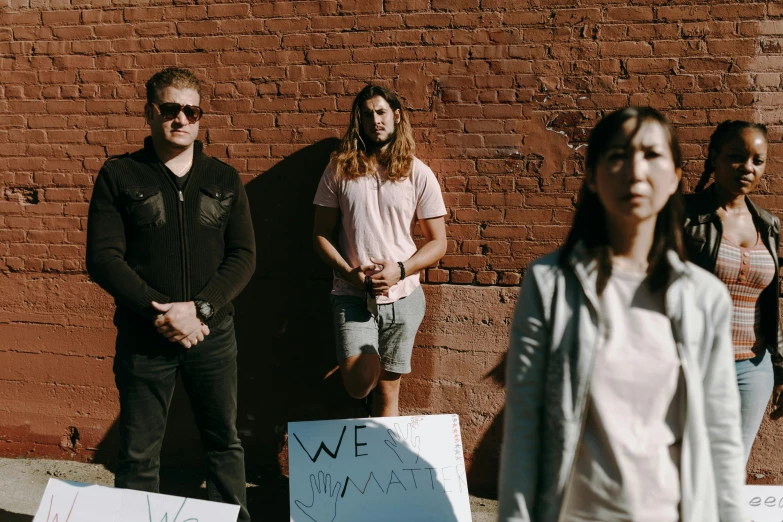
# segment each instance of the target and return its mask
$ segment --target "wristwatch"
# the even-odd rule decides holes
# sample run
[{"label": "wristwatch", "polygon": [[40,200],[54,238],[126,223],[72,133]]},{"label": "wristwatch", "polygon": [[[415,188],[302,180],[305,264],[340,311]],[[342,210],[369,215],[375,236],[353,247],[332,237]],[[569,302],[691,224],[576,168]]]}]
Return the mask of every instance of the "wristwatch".
[{"label": "wristwatch", "polygon": [[199,319],[203,322],[207,322],[213,316],[214,310],[212,306],[209,302],[201,300],[194,300],[196,310],[196,314]]}]

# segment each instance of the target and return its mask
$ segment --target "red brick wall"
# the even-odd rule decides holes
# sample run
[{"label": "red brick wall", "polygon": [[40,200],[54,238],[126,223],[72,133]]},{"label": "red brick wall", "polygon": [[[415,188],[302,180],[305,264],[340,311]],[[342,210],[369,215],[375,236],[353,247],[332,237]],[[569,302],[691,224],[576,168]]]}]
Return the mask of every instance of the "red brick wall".
[{"label": "red brick wall", "polygon": [[[242,350],[240,426],[252,465],[285,465],[283,426],[289,420],[349,414],[354,406],[342,393],[334,368],[327,300],[329,275],[308,246],[312,194],[335,137],[342,133],[353,96],[366,82],[375,81],[399,90],[412,112],[420,155],[440,177],[448,208],[449,254],[426,275],[430,314],[418,339],[414,374],[405,381],[403,411],[460,412],[473,487],[492,489],[502,406],[502,356],[520,275],[528,261],[554,248],[567,232],[581,175],[581,144],[590,128],[604,112],[631,104],[649,104],[664,111],[675,122],[682,138],[688,187],[701,170],[706,140],[715,124],[726,118],[748,118],[770,124],[771,160],[758,200],[778,214],[783,207],[780,167],[783,7],[777,2],[618,0],[573,2],[562,0],[341,0],[241,3],[80,0],[5,0],[0,10],[0,397],[0,455],[49,455],[87,459],[112,454],[117,401],[111,372],[113,339],[111,300],[86,278],[83,261],[87,206],[96,172],[108,155],[136,149],[147,133],[142,116],[144,80],[165,65],[189,66],[205,82],[203,133],[208,153],[235,165],[248,185],[260,249],[259,270],[238,304],[237,328]],[[766,424],[750,468],[778,474],[783,468],[782,439]],[[192,457],[193,431],[171,424],[169,454]],[[175,400],[177,415],[187,408]]]}]

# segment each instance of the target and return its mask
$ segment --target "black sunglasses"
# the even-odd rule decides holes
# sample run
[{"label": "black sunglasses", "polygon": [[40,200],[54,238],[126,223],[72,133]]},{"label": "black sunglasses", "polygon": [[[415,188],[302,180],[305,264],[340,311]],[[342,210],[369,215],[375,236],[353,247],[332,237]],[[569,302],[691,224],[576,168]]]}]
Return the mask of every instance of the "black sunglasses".
[{"label": "black sunglasses", "polygon": [[169,120],[176,118],[180,112],[184,112],[185,116],[189,123],[195,123],[200,120],[203,114],[203,110],[199,106],[191,105],[184,105],[170,102],[159,104],[151,103],[151,105],[157,107],[162,119]]}]

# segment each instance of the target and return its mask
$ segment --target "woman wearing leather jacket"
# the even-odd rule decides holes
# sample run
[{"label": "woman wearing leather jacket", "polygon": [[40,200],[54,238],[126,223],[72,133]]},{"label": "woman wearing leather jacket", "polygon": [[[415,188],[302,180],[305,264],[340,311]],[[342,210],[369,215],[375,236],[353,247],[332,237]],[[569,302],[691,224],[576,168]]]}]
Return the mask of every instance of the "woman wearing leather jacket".
[{"label": "woman wearing leather jacket", "polygon": [[742,491],[745,477],[739,417],[739,394],[734,381],[730,324],[732,302],[724,285],[710,273],[687,261],[682,238],[682,213],[680,192],[681,157],[676,135],[667,120],[655,109],[630,107],[608,115],[597,124],[589,138],[585,166],[586,176],[570,233],[563,247],[527,266],[514,317],[507,360],[505,422],[499,487],[499,520],[504,522],[615,521],[672,522],[744,522]]},{"label": "woman wearing leather jacket", "polygon": [[[740,392],[743,443],[747,460],[775,383],[773,420],[783,415],[783,403],[780,399],[783,380],[783,343],[778,316],[779,287],[778,282],[778,255],[780,224],[778,218],[755,204],[748,196],[758,185],[764,175],[768,149],[766,126],[744,121],[728,120],[718,125],[711,137],[703,174],[693,194],[686,196],[685,243],[692,261],[713,273],[727,285],[733,301],[732,334],[737,379]],[[715,180],[708,188],[704,188],[712,176]]]}]

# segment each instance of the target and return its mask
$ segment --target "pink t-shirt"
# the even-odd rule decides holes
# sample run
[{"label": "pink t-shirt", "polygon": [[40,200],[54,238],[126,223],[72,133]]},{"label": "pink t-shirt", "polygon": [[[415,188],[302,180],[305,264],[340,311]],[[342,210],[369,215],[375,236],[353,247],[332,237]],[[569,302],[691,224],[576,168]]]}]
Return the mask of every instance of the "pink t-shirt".
[{"label": "pink t-shirt", "polygon": [[[340,209],[342,226],[339,237],[339,250],[346,262],[353,267],[371,263],[370,256],[395,262],[408,260],[418,250],[412,236],[417,219],[426,219],[444,216],[446,211],[439,184],[431,169],[418,159],[414,158],[411,175],[402,181],[390,181],[385,174],[385,168],[379,167],[376,175],[353,179],[336,179],[333,163],[329,165],[322,176],[313,203],[320,206]],[[388,297],[380,296],[376,299],[378,304],[390,303],[407,296],[420,285],[419,272],[410,274],[391,288]],[[364,297],[364,292],[343,279],[335,271],[332,293],[338,295],[352,295]]]}]

